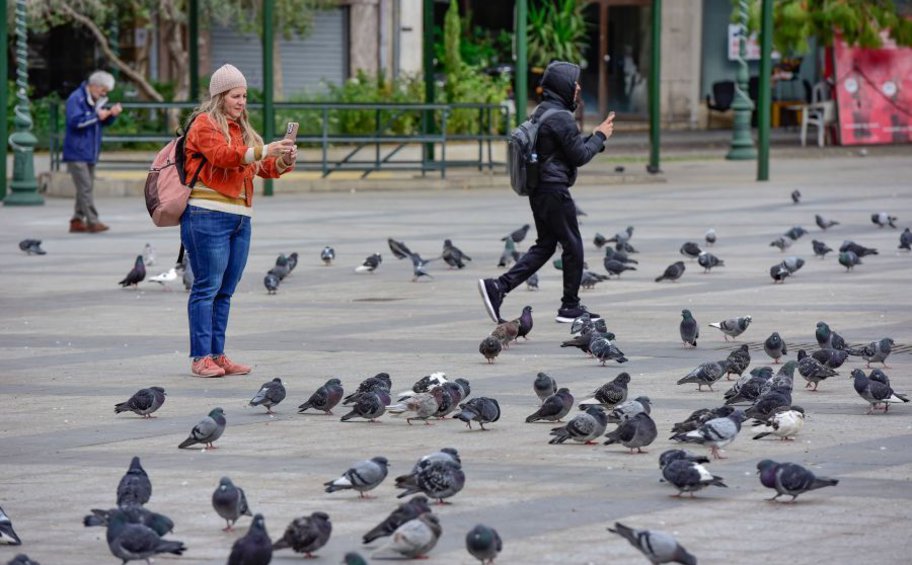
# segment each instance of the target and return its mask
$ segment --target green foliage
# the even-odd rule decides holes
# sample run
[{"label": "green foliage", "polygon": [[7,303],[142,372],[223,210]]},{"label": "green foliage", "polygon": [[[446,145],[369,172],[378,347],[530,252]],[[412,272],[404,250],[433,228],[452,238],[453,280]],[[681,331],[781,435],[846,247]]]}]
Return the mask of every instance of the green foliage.
[{"label": "green foliage", "polygon": [[[462,38],[459,45],[460,57],[465,64],[474,67],[487,68],[512,62],[513,37],[511,33],[503,30],[496,33],[492,30],[478,26],[471,26],[470,15],[462,16],[460,27],[463,31]],[[444,72],[443,63],[445,56],[445,45],[441,28],[435,26],[433,48],[436,66],[435,71]]]},{"label": "green foliage", "polygon": [[530,3],[528,18],[528,58],[530,65],[545,68],[552,60],[561,60],[578,64],[583,60],[588,44],[588,30],[583,11],[583,4],[573,0],[540,0],[536,3]]},{"label": "green foliage", "polygon": [[452,0],[446,14],[444,28],[444,45],[445,49],[444,64],[444,71],[447,78],[445,86],[446,95],[448,99],[453,99],[455,94],[455,86],[459,81],[463,65],[460,53],[460,45],[461,25],[458,7],[456,0]]}]

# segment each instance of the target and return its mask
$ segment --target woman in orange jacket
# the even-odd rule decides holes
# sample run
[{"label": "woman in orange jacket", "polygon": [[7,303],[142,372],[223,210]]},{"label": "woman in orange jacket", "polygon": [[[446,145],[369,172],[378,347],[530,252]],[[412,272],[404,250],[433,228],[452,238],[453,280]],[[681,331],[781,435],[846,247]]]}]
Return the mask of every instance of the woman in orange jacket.
[{"label": "woman in orange jacket", "polygon": [[191,367],[192,374],[201,377],[219,377],[230,374],[248,374],[252,367],[231,361],[225,354],[225,337],[232,295],[242,275],[247,260],[250,243],[254,176],[276,178],[293,168],[296,158],[296,147],[293,141],[283,140],[265,144],[250,124],[246,108],[247,96],[246,79],[236,67],[226,64],[213,73],[210,84],[210,98],[194,112],[195,118],[185,138],[185,170],[189,179],[200,168],[198,180],[191,192],[187,208],[181,219],[181,237],[195,277],[188,303]]}]

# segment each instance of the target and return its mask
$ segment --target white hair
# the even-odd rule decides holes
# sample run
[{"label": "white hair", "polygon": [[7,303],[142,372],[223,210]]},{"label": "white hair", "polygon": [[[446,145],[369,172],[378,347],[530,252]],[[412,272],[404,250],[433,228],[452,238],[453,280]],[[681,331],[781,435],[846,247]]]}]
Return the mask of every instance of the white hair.
[{"label": "white hair", "polygon": [[94,72],[89,76],[88,83],[90,85],[96,85],[105,87],[109,91],[114,89],[115,81],[113,75],[105,71],[99,70]]}]

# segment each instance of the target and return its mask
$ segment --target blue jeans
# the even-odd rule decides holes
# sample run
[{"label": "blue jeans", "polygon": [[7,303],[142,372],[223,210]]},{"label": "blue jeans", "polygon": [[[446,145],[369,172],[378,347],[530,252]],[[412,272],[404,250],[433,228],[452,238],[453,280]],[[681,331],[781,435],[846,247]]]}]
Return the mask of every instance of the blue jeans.
[{"label": "blue jeans", "polygon": [[251,217],[188,206],[181,219],[181,240],[189,256],[189,261],[195,277],[188,303],[188,311],[190,338],[190,357],[197,358],[210,355],[216,356],[224,353],[225,337],[229,314],[231,298],[242,276],[247,260],[251,235]]}]

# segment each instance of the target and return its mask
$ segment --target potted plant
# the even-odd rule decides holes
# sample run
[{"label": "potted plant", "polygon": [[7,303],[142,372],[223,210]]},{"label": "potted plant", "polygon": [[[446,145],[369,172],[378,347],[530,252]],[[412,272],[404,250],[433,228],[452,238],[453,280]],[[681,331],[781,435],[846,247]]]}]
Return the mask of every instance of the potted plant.
[{"label": "potted plant", "polygon": [[588,31],[582,5],[575,0],[540,0],[529,5],[528,28],[528,59],[534,73],[541,74],[549,63],[554,60],[561,60],[580,64],[583,60],[585,51],[588,45]]}]

